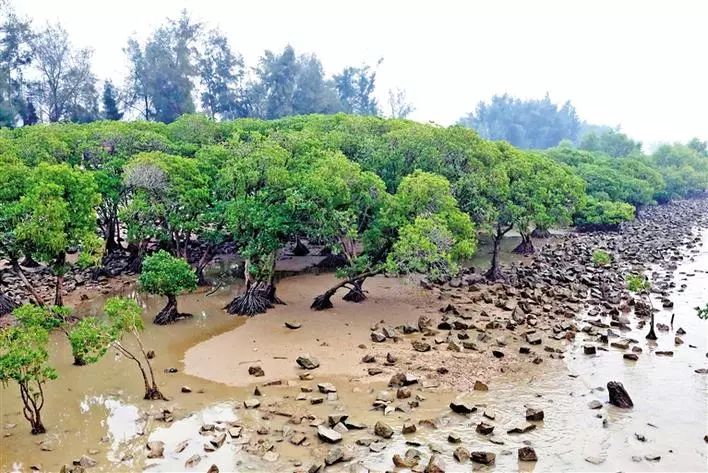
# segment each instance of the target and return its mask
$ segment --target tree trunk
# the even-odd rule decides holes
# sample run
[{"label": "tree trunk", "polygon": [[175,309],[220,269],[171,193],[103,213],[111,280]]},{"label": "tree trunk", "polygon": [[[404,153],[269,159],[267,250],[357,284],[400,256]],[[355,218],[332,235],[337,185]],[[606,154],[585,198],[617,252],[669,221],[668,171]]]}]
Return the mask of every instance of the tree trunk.
[{"label": "tree trunk", "polygon": [[522,239],[519,245],[512,250],[513,253],[520,254],[525,256],[533,254],[535,251],[535,249],[530,235],[522,231],[521,236]]},{"label": "tree trunk", "polygon": [[655,332],[655,316],[654,311],[652,308],[651,310],[650,329],[648,333],[645,338],[649,340],[657,340],[658,338]]},{"label": "tree trunk", "polygon": [[86,365],[86,361],[82,358],[76,355],[74,355],[74,360],[73,365],[78,366],[84,366]]},{"label": "tree trunk", "polygon": [[40,266],[40,264],[33,258],[32,254],[28,252],[29,253],[26,253],[22,262],[22,266],[26,267],[27,268],[35,268]]},{"label": "tree trunk", "polygon": [[[374,276],[382,272],[382,270],[374,270],[356,276],[346,280],[342,281],[314,299],[310,309],[318,311],[334,308],[330,298],[342,287],[348,287],[351,291],[358,292],[362,296],[366,297],[361,290],[362,286],[366,278]],[[349,300],[355,301],[352,299],[346,299]]]},{"label": "tree trunk", "polygon": [[166,305],[154,318],[153,323],[160,325],[166,325],[172,323],[181,318],[191,317],[191,314],[179,313],[177,307],[177,300],[175,295],[167,295],[168,301]]},{"label": "tree trunk", "polygon": [[64,275],[65,274],[61,273],[56,276],[55,296],[54,301],[54,305],[59,306],[63,306],[63,289]]},{"label": "tree trunk", "polygon": [[502,279],[503,275],[500,270],[498,261],[499,255],[499,250],[502,236],[495,236],[493,246],[491,265],[489,269],[485,274],[486,278],[493,281]]},{"label": "tree trunk", "polygon": [[23,403],[23,414],[26,420],[30,423],[32,435],[44,434],[46,431],[41,419],[41,409],[44,403],[44,397],[41,383],[37,382],[38,392],[36,397],[30,392],[29,383],[26,381],[19,383],[20,392]]},{"label": "tree trunk", "polygon": [[146,391],[144,397],[145,400],[161,400],[166,401],[168,400],[161,392],[157,386],[154,384],[151,386],[146,386]]},{"label": "tree trunk", "polygon": [[140,273],[142,268],[143,250],[143,243],[141,242],[137,244],[131,244],[127,247],[130,254],[128,261],[125,268],[126,271],[138,274]]},{"label": "tree trunk", "polygon": [[35,300],[36,304],[41,307],[45,306],[44,305],[44,301],[39,295],[34,287],[29,282],[16,259],[14,259],[10,262],[15,272],[20,278],[24,285],[30,292]]},{"label": "tree trunk", "polygon": [[212,260],[214,256],[214,249],[213,245],[208,245],[205,250],[196,266],[196,272],[199,286],[204,286],[208,285],[204,275],[204,271],[206,267]]},{"label": "tree trunk", "polygon": [[309,254],[310,252],[309,248],[307,248],[307,246],[303,244],[299,237],[297,237],[296,240],[296,244],[293,250],[293,254],[296,256],[305,256]]},{"label": "tree trunk", "polygon": [[343,296],[343,300],[350,302],[361,303],[367,298],[363,290],[364,279],[360,279],[352,282],[352,286],[348,293]]},{"label": "tree trunk", "polygon": [[106,223],[107,227],[107,231],[105,237],[105,246],[106,254],[110,254],[120,249],[120,246],[116,239],[117,218],[113,216]]},{"label": "tree trunk", "polygon": [[0,291],[0,316],[2,316],[11,313],[18,305],[12,300]]}]

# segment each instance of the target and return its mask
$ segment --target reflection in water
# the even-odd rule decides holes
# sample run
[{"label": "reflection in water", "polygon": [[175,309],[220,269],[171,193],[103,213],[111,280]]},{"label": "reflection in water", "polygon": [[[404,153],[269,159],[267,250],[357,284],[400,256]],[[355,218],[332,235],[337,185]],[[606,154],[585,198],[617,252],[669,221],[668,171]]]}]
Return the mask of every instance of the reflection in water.
[{"label": "reflection in water", "polygon": [[139,408],[134,405],[126,404],[120,400],[103,396],[87,396],[80,403],[80,410],[82,415],[101,415],[102,413],[92,414],[92,410],[102,409],[105,410],[105,422],[101,422],[105,426],[110,448],[108,455],[110,461],[119,461],[125,456],[125,452],[121,452],[120,449],[139,436],[143,434],[140,423],[141,417]]}]

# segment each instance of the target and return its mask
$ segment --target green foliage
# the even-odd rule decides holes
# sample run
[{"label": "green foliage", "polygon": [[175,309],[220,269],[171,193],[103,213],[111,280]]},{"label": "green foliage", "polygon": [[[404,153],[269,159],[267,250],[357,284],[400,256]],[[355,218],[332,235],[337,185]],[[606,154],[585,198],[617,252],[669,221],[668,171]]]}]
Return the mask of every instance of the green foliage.
[{"label": "green foliage", "polygon": [[6,387],[10,381],[25,385],[31,389],[29,393],[32,397],[38,394],[36,390],[31,388],[30,382],[41,384],[49,380],[58,378],[56,370],[50,366],[48,352],[48,331],[40,325],[23,325],[8,328],[0,331],[0,381]]},{"label": "green foliage", "polygon": [[141,290],[154,294],[168,296],[173,296],[196,288],[197,280],[196,274],[188,263],[183,259],[172,256],[163,250],[161,250],[145,258],[143,264],[141,273],[138,280]]},{"label": "green foliage", "polygon": [[44,307],[40,307],[30,304],[24,304],[13,311],[13,315],[22,327],[31,327],[36,326],[48,331],[58,328],[64,325],[70,314],[70,309],[58,306]]},{"label": "green foliage", "polygon": [[704,320],[708,320],[708,305],[707,305],[703,307],[696,307],[695,309],[697,313],[698,317]]},{"label": "green foliage", "polygon": [[632,292],[638,293],[643,291],[647,291],[651,289],[651,284],[648,278],[644,275],[631,273],[626,276],[627,289]]},{"label": "green foliage", "polygon": [[69,331],[68,336],[72,351],[73,356],[84,363],[91,364],[96,362],[104,356],[111,344],[115,339],[116,332],[109,324],[95,317],[87,317],[74,324]]},{"label": "green foliage", "polygon": [[615,130],[608,130],[599,134],[592,132],[584,136],[579,146],[580,149],[594,152],[598,152],[616,158],[629,156],[641,152],[641,143],[633,141],[626,135]]},{"label": "green foliage", "polygon": [[591,260],[596,266],[606,266],[611,264],[612,260],[611,255],[607,252],[599,249],[594,251],[592,255]]},{"label": "green foliage", "polygon": [[574,223],[580,227],[589,226],[615,226],[625,221],[634,219],[634,208],[629,204],[604,200],[598,200],[590,197],[585,200],[574,217]]}]

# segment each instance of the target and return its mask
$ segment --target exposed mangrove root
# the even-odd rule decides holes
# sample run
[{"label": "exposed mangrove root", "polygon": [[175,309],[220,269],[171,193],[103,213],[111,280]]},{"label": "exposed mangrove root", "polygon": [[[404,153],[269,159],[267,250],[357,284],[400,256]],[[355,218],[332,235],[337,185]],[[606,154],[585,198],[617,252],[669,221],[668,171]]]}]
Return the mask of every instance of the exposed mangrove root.
[{"label": "exposed mangrove root", "polygon": [[168,401],[169,399],[163,395],[157,387],[153,385],[153,386],[147,388],[144,396],[144,400],[157,400]]},{"label": "exposed mangrove root", "polygon": [[265,312],[276,304],[286,304],[275,295],[275,286],[270,284],[255,284],[247,290],[233,299],[225,308],[228,313],[233,315],[252,316]]},{"label": "exposed mangrove root", "polygon": [[[340,289],[344,287],[349,288],[349,293],[343,298],[346,300],[356,302],[360,302],[366,299],[366,297],[362,289],[363,284],[366,279],[382,272],[381,270],[374,270],[359,275],[350,279],[342,281],[314,299],[310,309],[318,311],[334,308],[330,298]],[[346,297],[350,295],[350,299]]]},{"label": "exposed mangrove root", "polygon": [[497,266],[493,266],[487,271],[486,271],[484,275],[487,280],[492,281],[500,281],[505,279],[504,275],[500,268]]},{"label": "exposed mangrove root", "polygon": [[535,228],[531,233],[531,237],[533,238],[544,239],[551,238],[552,236],[551,232],[547,229],[545,229]]},{"label": "exposed mangrove root", "polygon": [[361,281],[354,281],[351,286],[349,292],[343,296],[343,300],[350,302],[360,303],[367,299],[362,287],[363,285],[363,280]]},{"label": "exposed mangrove root", "polygon": [[323,260],[319,262],[316,266],[321,269],[334,269],[339,268],[347,264],[347,259],[342,253],[334,254],[330,252]]},{"label": "exposed mangrove root", "polygon": [[296,244],[293,250],[293,254],[296,256],[305,256],[309,254],[310,252],[309,248],[298,238],[296,241]]},{"label": "exposed mangrove root", "polygon": [[166,306],[157,314],[153,320],[153,323],[160,325],[165,325],[173,323],[178,320],[184,318],[192,317],[192,314],[183,313],[179,313],[177,309],[177,302],[175,296],[168,296],[168,302]]},{"label": "exposed mangrove root", "polygon": [[535,248],[532,241],[530,237],[522,236],[522,240],[519,245],[516,246],[512,251],[513,253],[520,254],[526,256],[530,255],[535,253]]}]

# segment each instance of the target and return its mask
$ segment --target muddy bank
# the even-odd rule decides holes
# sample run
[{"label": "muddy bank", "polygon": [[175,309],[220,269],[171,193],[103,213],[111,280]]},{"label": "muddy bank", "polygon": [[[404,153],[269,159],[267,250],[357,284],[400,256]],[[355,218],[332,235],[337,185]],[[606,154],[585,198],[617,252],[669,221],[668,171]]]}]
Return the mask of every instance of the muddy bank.
[{"label": "muddy bank", "polygon": [[[449,472],[476,469],[560,471],[701,471],[706,465],[706,375],[695,371],[707,368],[705,326],[691,309],[702,302],[708,281],[706,239],[694,232],[694,225],[708,227],[706,203],[695,201],[652,209],[618,234],[569,235],[507,269],[508,283],[489,285],[471,271],[443,286],[376,278],[366,282],[370,298],[362,304],[345,303],[336,297],[334,311],[310,312],[311,297],[332,283],[332,275],[302,275],[281,281],[278,292],[288,304],[251,319],[229,318],[221,309],[238,288],[224,288],[209,297],[203,292],[181,298],[180,305],[197,316],[169,327],[148,326],[145,337],[149,346],[156,347],[161,388],[173,399],[168,404],[140,401],[140,381],[122,359],[108,358],[95,366],[72,368],[68,349],[59,347],[52,353],[62,377],[49,385],[46,413],[50,433],[41,439],[25,433],[16,393],[3,389],[2,424],[18,424],[3,431],[2,470],[27,469],[34,462],[51,472],[85,454],[99,462],[86,471],[207,471],[213,463],[222,471],[337,471],[387,471],[404,464],[421,472],[434,456]],[[645,270],[654,275],[656,315],[659,341],[645,341],[647,313],[634,313],[639,297],[625,291],[624,273]],[[608,404],[607,381],[622,381],[635,405],[627,411]],[[589,261],[598,246],[614,256],[612,265],[598,268]],[[320,364],[310,371],[299,367],[295,360],[306,352]],[[519,461],[518,448],[533,447],[538,462]],[[145,318],[149,320],[163,302],[158,298],[147,298]],[[478,462],[495,460],[491,466],[471,465],[465,450]],[[163,448],[161,457],[145,447],[151,441]],[[42,451],[41,440],[56,442],[52,451]],[[248,367],[261,367],[265,376],[248,374]],[[100,299],[85,305],[82,310],[97,310]],[[585,346],[594,347],[594,354],[586,354]],[[177,373],[161,373],[172,366]]]}]

